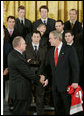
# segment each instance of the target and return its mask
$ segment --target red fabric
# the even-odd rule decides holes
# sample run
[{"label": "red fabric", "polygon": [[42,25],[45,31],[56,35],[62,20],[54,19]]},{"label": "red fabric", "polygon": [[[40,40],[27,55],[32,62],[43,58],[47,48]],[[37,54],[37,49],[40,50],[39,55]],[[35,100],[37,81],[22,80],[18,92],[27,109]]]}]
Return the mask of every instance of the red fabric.
[{"label": "red fabric", "polygon": [[54,57],[55,63],[55,67],[56,67],[58,59],[58,48],[56,48]]},{"label": "red fabric", "polygon": [[73,87],[69,86],[67,88],[68,93],[71,95],[71,106],[73,106],[81,103],[82,99],[81,100],[79,90],[81,92],[82,96],[83,99],[83,92],[80,86],[78,86],[75,90]]}]

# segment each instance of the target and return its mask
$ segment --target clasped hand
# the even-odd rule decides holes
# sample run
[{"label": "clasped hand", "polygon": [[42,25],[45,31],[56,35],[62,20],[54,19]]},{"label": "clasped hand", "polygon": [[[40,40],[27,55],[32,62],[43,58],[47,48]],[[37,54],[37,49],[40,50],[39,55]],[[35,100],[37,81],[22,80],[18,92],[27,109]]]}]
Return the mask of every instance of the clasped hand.
[{"label": "clasped hand", "polygon": [[40,75],[40,83],[42,83],[43,87],[47,86],[48,84],[48,79],[45,80],[45,76],[44,75]]}]

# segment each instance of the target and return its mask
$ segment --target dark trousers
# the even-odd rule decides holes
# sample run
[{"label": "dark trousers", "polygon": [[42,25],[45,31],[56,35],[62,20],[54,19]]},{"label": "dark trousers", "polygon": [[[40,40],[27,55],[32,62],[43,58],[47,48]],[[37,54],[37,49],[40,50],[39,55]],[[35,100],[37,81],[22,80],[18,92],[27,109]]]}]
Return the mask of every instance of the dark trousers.
[{"label": "dark trousers", "polygon": [[23,100],[15,100],[13,104],[14,109],[11,111],[12,115],[29,115],[27,114],[30,104],[27,102],[29,101]]},{"label": "dark trousers", "polygon": [[69,115],[70,109],[70,99],[71,99],[67,92],[60,92],[58,91],[56,86],[55,85],[52,89],[53,99],[55,110],[55,114],[58,115],[65,115],[63,114],[68,115]]},{"label": "dark trousers", "polygon": [[34,90],[33,93],[36,100],[36,110],[38,115],[43,115],[44,113],[44,95],[45,89],[41,83],[39,82],[37,83],[33,83]]}]

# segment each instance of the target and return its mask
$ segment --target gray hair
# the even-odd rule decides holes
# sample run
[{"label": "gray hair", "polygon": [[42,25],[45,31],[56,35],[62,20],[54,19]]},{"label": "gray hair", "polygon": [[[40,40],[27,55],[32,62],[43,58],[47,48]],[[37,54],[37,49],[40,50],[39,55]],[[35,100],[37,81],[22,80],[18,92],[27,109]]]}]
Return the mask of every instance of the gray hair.
[{"label": "gray hair", "polygon": [[62,34],[61,33],[56,31],[56,30],[49,32],[52,33],[54,37],[54,39],[60,38],[59,39],[61,42],[62,40]]},{"label": "gray hair", "polygon": [[12,43],[13,47],[14,48],[18,46],[19,46],[21,39],[23,39],[23,37],[22,36],[18,36],[16,37],[15,37]]}]

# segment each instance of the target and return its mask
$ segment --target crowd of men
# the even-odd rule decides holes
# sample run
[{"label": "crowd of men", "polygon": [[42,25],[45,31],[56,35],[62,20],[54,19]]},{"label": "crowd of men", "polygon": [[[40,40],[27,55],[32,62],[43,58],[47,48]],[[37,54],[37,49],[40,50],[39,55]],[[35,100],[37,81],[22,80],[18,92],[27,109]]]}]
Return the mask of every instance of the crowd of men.
[{"label": "crowd of men", "polygon": [[7,19],[7,27],[3,26],[3,36],[4,42],[3,46],[4,62],[3,72],[4,78],[4,100],[8,102],[11,110],[12,114],[16,115],[19,114],[19,115],[26,114],[30,106],[32,99],[32,94],[34,97],[34,99],[36,103],[36,110],[38,115],[44,115],[44,108],[46,96],[46,91],[50,91],[45,87],[50,86],[52,89],[52,100],[54,104],[55,110],[56,115],[65,114],[69,114],[70,108],[70,94],[69,96],[66,90],[68,85],[70,85],[76,89],[79,84],[82,88],[83,86],[83,81],[82,83],[83,77],[82,78],[83,68],[83,23],[79,22],[77,19],[77,10],[73,9],[72,8],[69,12],[70,19],[68,21],[64,22],[62,20],[58,19],[59,20],[53,19],[48,17],[48,14],[49,10],[47,6],[44,5],[39,8],[39,10],[41,18],[32,23],[31,21],[25,18],[25,7],[23,6],[19,6],[18,9],[18,17],[16,18],[13,16],[8,16]]}]

